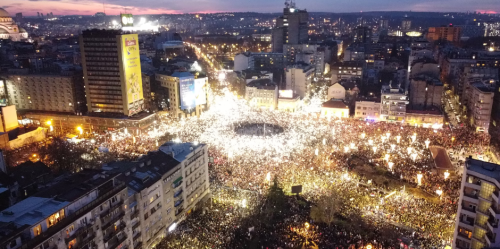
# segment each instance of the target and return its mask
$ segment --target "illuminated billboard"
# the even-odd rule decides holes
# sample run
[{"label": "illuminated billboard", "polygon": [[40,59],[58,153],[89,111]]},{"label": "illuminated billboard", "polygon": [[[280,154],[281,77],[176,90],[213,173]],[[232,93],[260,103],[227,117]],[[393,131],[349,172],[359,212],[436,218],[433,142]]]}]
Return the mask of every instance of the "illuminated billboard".
[{"label": "illuminated billboard", "polygon": [[[143,109],[144,100],[143,98],[142,79],[140,61],[140,56],[138,42],[138,34],[129,34],[121,36],[122,54],[123,71],[122,72],[122,90],[124,90],[126,94],[126,102],[128,106],[128,115],[133,115],[139,112]],[[125,86],[123,89],[123,85]]]},{"label": "illuminated billboard", "polygon": [[293,98],[293,91],[291,90],[280,90],[279,93],[279,98]]},{"label": "illuminated billboard", "polygon": [[199,78],[194,80],[195,86],[195,101],[196,105],[202,105],[207,103],[206,94],[206,84],[207,78]]},{"label": "illuminated billboard", "polygon": [[133,15],[131,14],[120,14],[121,22],[122,27],[133,27],[134,25]]},{"label": "illuminated billboard", "polygon": [[181,108],[182,110],[186,110],[195,108],[196,104],[195,89],[195,81],[194,76],[185,76],[183,77],[179,77],[180,99]]}]

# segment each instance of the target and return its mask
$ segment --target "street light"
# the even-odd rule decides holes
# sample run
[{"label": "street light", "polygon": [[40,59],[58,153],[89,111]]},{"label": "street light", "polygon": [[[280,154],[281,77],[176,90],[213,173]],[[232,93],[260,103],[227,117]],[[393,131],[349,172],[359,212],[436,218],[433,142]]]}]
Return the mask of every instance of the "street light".
[{"label": "street light", "polygon": [[83,130],[82,127],[78,126],[76,129],[80,132],[80,136],[81,135],[83,134]]},{"label": "street light", "polygon": [[445,172],[444,173],[444,179],[446,180],[450,175],[451,174],[447,171]]},{"label": "street light", "polygon": [[428,138],[425,142],[426,147],[428,150],[430,142]]},{"label": "street light", "polygon": [[423,175],[420,173],[418,173],[417,176],[418,185],[420,186],[421,184],[422,179]]},{"label": "street light", "polygon": [[400,141],[401,136],[399,135],[397,136],[396,137],[397,142],[399,145]]}]

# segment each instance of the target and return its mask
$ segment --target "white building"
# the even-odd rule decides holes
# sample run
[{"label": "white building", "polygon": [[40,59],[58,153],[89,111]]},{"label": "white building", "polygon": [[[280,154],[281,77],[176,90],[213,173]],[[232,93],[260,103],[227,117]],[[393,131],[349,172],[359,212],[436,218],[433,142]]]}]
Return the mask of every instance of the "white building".
[{"label": "white building", "polygon": [[269,79],[257,79],[259,80],[254,80],[248,83],[245,89],[245,98],[251,106],[266,108],[273,110],[277,108],[278,102],[278,88],[276,84]]},{"label": "white building", "polygon": [[283,49],[287,65],[291,65],[295,64],[299,62],[303,62],[313,66],[315,70],[315,76],[319,77],[324,74],[325,70],[325,63],[330,61],[332,56],[331,55],[332,51],[327,47],[323,47],[319,45],[315,44],[284,44]]},{"label": "white building", "polygon": [[294,94],[299,96],[303,98],[307,95],[310,89],[309,88],[312,82],[312,78],[314,77],[315,68],[310,65],[304,64],[296,64],[287,67],[285,72],[286,76],[286,89],[292,90]]},{"label": "white building", "polygon": [[5,9],[1,8],[0,9],[0,39],[9,39],[13,41],[19,41],[23,39],[27,39],[28,38],[28,34],[26,30],[20,27],[13,21],[11,16],[10,15]]},{"label": "white building", "polygon": [[332,99],[322,104],[320,116],[322,117],[331,118],[348,118],[349,116],[349,108],[347,104],[342,100],[338,100]]},{"label": "white building", "polygon": [[355,104],[355,111],[354,116],[355,118],[364,120],[369,121],[379,121],[380,115],[380,110],[381,106],[379,101],[356,101]]},{"label": "white building", "polygon": [[254,69],[254,57],[250,54],[252,53],[239,53],[234,56],[234,67],[233,71],[240,71],[248,69]]},{"label": "white building", "polygon": [[405,118],[406,112],[406,105],[409,103],[408,98],[402,89],[398,88],[391,88],[387,86],[383,86],[381,93],[381,102],[380,121],[392,121],[403,122]]},{"label": "white building", "polygon": [[346,90],[341,84],[337,83],[335,83],[335,84],[329,87],[327,93],[327,98],[330,99],[336,99],[345,100],[346,96]]},{"label": "white building", "polygon": [[453,249],[486,248],[496,248],[500,246],[500,230],[498,225],[500,214],[499,189],[500,191],[500,165],[476,160],[469,157],[466,161],[461,186],[459,203],[456,218]]},{"label": "white building", "polygon": [[45,75],[32,74],[28,75],[6,75],[6,85],[9,98],[9,103],[15,105],[18,110],[36,110],[43,111],[66,112],[72,113],[76,111],[79,104],[77,100],[76,93],[78,88],[76,76],[52,75]]}]

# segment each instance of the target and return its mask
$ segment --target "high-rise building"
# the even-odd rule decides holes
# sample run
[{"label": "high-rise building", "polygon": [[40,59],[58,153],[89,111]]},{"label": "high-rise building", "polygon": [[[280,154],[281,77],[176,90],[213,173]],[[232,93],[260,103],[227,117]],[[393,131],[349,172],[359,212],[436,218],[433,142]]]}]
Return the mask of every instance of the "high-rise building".
[{"label": "high-rise building", "polygon": [[410,30],[411,28],[412,21],[408,19],[407,20],[406,18],[402,20],[401,30],[402,29],[404,31]]},{"label": "high-rise building", "polygon": [[273,48],[273,52],[283,52],[283,44],[297,44],[306,43],[308,40],[308,20],[309,16],[307,10],[300,10],[295,8],[295,3],[286,1],[285,6],[283,11],[283,15],[277,18],[276,22],[276,26],[272,32]]},{"label": "high-rise building", "polygon": [[144,103],[143,95],[141,69],[139,51],[139,42],[137,34],[125,34],[117,30],[94,30],[85,30],[80,37],[80,47],[81,51],[87,100],[88,111],[94,113],[107,113],[122,114],[126,116],[131,116],[142,111]]},{"label": "high-rise building", "polygon": [[287,67],[285,72],[286,78],[286,90],[292,90],[294,94],[299,96],[303,98],[308,94],[311,83],[314,76],[315,68],[310,65],[302,63],[298,63]]},{"label": "high-rise building", "polygon": [[500,246],[500,230],[498,224],[500,212],[499,192],[500,188],[500,165],[469,158],[468,157],[465,162],[464,172],[462,178],[459,203],[456,217],[453,248],[494,248]]},{"label": "high-rise building", "polygon": [[387,19],[381,19],[380,18],[379,25],[380,30],[388,30],[389,26],[389,20]]},{"label": "high-rise building", "polygon": [[457,27],[449,26],[447,27],[430,27],[428,31],[427,38],[427,39],[431,41],[444,40],[451,42],[456,43],[460,42],[461,36],[461,27]]},{"label": "high-rise building", "polygon": [[355,29],[355,42],[366,43],[370,43],[372,42],[371,38],[372,36],[372,32],[370,28],[365,26],[360,26]]}]

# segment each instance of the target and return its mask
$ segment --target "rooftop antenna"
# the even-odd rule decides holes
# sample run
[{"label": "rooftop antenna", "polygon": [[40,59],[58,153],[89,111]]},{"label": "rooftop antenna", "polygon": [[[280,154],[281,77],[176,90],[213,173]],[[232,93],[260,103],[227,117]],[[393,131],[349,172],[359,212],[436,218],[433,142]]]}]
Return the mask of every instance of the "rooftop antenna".
[{"label": "rooftop antenna", "polygon": [[288,8],[290,7],[290,3],[289,0],[286,0],[285,3],[285,7]]},{"label": "rooftop antenna", "polygon": [[295,4],[294,0],[290,0],[290,6],[291,8],[295,8]]}]

